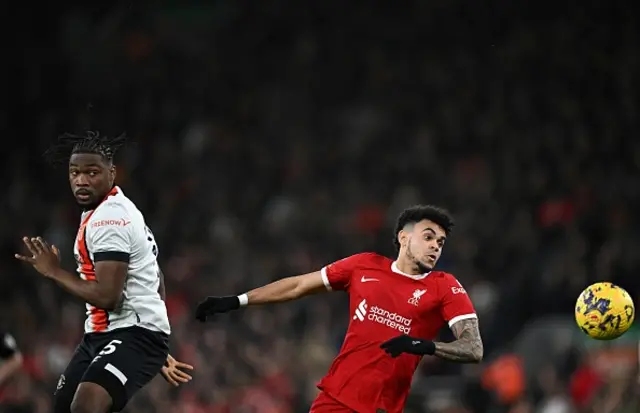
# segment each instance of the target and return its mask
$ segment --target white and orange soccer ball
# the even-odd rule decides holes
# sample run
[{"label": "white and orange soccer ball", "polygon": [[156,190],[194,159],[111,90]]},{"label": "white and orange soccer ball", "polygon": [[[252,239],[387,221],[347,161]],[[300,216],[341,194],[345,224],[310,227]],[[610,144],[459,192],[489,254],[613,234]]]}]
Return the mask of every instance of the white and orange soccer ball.
[{"label": "white and orange soccer ball", "polygon": [[612,340],[621,336],[632,326],[635,316],[635,307],[632,298],[623,288],[608,282],[599,282],[589,286],[580,294],[575,307],[575,317],[578,325],[586,335],[598,340]]}]

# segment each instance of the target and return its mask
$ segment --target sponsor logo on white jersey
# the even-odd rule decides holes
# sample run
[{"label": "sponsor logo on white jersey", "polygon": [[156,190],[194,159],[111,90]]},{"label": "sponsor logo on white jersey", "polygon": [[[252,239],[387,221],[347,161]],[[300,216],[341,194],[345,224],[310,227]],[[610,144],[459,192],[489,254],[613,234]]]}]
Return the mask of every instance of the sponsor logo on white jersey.
[{"label": "sponsor logo on white jersey", "polygon": [[124,227],[130,224],[132,222],[131,221],[123,218],[119,218],[117,219],[105,219],[92,222],[91,227],[93,228],[97,228],[105,226],[120,226]]},{"label": "sponsor logo on white jersey", "polygon": [[399,314],[391,312],[378,306],[370,306],[364,298],[357,306],[353,320],[357,320],[361,322],[369,321],[381,324],[387,327],[405,334],[410,334],[412,319],[404,317]]}]

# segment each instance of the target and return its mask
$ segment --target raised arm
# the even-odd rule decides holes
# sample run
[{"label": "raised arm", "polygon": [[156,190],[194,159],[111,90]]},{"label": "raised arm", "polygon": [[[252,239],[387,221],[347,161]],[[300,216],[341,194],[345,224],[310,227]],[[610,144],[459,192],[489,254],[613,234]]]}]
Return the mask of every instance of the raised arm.
[{"label": "raised arm", "polygon": [[[135,223],[124,206],[116,203],[107,202],[98,207],[87,223],[85,231],[85,245],[79,248],[82,261],[82,270],[85,275],[85,281],[66,271],[57,271],[52,278],[66,290],[98,308],[109,311],[113,311],[120,305],[127,275],[130,257],[135,236]],[[89,251],[93,251],[93,257],[89,256]]]},{"label": "raised arm", "polygon": [[108,260],[110,261],[99,261],[95,263],[95,275],[89,279],[85,280],[71,273],[60,268],[55,271],[51,277],[55,281],[65,290],[86,302],[100,309],[111,311],[115,310],[118,306],[121,300],[127,273],[127,262]]},{"label": "raised arm", "polygon": [[31,264],[39,272],[46,277],[54,280],[65,290],[97,308],[110,311],[116,308],[121,298],[127,271],[128,254],[122,256],[112,257],[108,254],[104,256],[96,254],[94,259],[95,265],[83,265],[83,272],[85,280],[74,274],[61,268],[59,260],[59,251],[55,246],[51,246],[40,237],[34,238],[23,237],[23,241],[32,255],[30,257],[16,254],[16,258]]}]

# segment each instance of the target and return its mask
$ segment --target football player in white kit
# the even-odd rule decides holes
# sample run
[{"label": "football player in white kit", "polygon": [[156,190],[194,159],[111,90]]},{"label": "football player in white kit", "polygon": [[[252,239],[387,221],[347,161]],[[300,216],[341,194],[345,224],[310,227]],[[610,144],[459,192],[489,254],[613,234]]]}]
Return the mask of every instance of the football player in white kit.
[{"label": "football player in white kit", "polygon": [[164,285],[163,276],[157,262],[158,246],[140,211],[115,183],[116,170],[113,161],[114,153],[122,142],[120,138],[109,139],[89,131],[86,136],[74,138],[68,165],[69,181],[77,202],[83,209],[74,249],[79,275],[61,269],[58,250],[39,237],[24,237],[23,241],[30,252],[30,257],[16,254],[16,258],[29,263],[44,276],[53,280],[66,290],[86,302],[87,316],[83,338],[60,380],[55,393],[54,413],[105,413],[121,411],[136,391],[145,386],[159,372],[172,384],[189,381],[191,377],[180,369],[193,369],[189,365],[178,362],[169,355],[170,326],[164,301]]}]

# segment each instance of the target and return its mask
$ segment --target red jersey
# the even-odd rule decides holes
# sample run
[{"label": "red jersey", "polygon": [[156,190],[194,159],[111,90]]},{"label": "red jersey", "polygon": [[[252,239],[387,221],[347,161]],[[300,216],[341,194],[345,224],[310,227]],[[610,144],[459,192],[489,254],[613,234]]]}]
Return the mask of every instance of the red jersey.
[{"label": "red jersey", "polygon": [[450,326],[459,321],[477,317],[473,306],[465,290],[453,275],[435,270],[423,275],[411,275],[401,272],[392,260],[374,253],[364,253],[351,256],[324,267],[321,271],[325,286],[331,290],[345,290],[349,293],[351,320],[341,349],[326,375],[318,385],[320,389],[345,406],[360,413],[374,413],[379,412],[398,413],[402,411],[411,386],[412,378],[422,356],[403,354],[393,359],[378,346],[384,342],[403,333],[418,338],[433,340],[446,322]]}]

